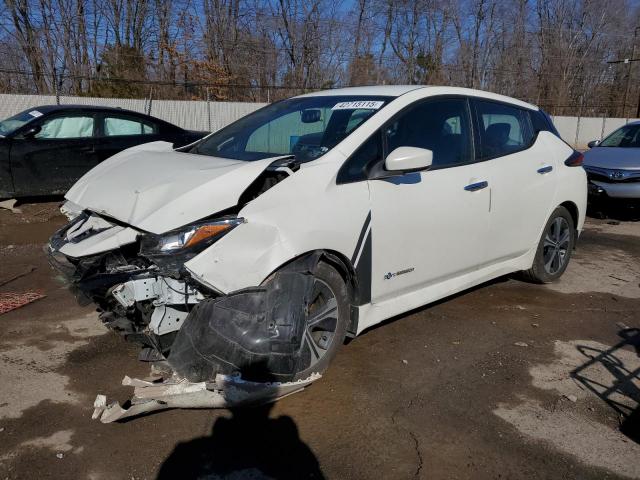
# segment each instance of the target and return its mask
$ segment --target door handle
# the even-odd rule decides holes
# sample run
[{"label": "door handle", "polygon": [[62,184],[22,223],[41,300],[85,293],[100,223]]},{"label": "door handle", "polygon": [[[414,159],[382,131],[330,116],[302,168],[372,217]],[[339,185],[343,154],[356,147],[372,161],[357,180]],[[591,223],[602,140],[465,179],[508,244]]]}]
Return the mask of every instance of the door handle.
[{"label": "door handle", "polygon": [[539,168],[537,171],[537,173],[541,174],[545,174],[550,172],[553,170],[553,166],[550,165]]},{"label": "door handle", "polygon": [[470,184],[464,187],[464,190],[472,192],[480,190],[485,188],[489,185],[487,181],[481,181],[483,182],[479,182],[471,184]]}]

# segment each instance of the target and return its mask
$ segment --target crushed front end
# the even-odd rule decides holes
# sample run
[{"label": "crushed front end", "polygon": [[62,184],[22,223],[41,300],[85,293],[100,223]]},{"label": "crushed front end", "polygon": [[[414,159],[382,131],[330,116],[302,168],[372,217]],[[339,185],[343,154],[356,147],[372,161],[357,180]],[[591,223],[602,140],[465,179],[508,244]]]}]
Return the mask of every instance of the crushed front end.
[{"label": "crushed front end", "polygon": [[[99,396],[96,405],[99,419],[106,422],[162,408],[188,407],[197,408],[219,407],[275,399],[303,388],[315,379],[294,379],[301,351],[300,332],[309,282],[305,269],[278,273],[261,286],[231,295],[224,295],[195,280],[184,265],[213,243],[244,222],[242,218],[226,216],[203,220],[160,235],[142,231],[111,218],[88,211],[70,213],[71,222],[53,235],[48,246],[49,261],[65,278],[81,304],[95,303],[103,324],[141,347],[139,359],[151,363],[153,375],[147,380],[124,380],[137,389],[133,401],[134,410],[125,410],[116,404],[107,406],[105,397]],[[288,302],[288,292],[296,292],[300,302]]]},{"label": "crushed front end", "polygon": [[[64,275],[71,289],[82,304],[95,303],[102,321],[108,328],[121,334],[126,340],[142,344],[141,360],[155,361],[164,359],[179,328],[193,307],[199,302],[216,294],[193,281],[183,266],[186,261],[196,255],[207,243],[203,238],[199,249],[186,247],[179,254],[173,251],[185,238],[185,232],[173,232],[168,235],[160,236],[139,231],[113,220],[88,212],[83,212],[74,218],[72,222],[55,233],[49,243],[48,252],[51,264]],[[226,219],[206,223],[208,227],[229,225],[228,230],[240,220]],[[220,227],[217,233],[208,237],[209,242],[225,231]]]}]

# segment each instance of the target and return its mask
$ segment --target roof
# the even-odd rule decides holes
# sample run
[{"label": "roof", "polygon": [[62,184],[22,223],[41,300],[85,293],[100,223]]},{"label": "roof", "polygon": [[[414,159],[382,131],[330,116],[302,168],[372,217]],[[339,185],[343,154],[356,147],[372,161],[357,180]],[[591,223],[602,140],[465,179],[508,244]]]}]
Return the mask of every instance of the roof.
[{"label": "roof", "polygon": [[539,110],[537,106],[528,103],[514,98],[481,90],[458,87],[442,86],[412,85],[380,85],[378,86],[372,86],[350,87],[319,91],[302,95],[299,97],[322,96],[347,96],[351,95],[358,96],[379,96],[398,97],[412,91],[419,90],[424,91],[425,96],[430,95],[464,95],[490,99],[514,104],[528,109]]},{"label": "roof", "polygon": [[126,113],[141,114],[141,113],[117,107],[112,107],[102,106],[83,104],[62,104],[60,105],[44,105],[31,108],[27,110],[36,110],[42,113],[48,113],[56,111],[72,109],[90,109]]},{"label": "roof", "polygon": [[319,91],[301,95],[299,97],[322,96],[339,96],[343,95],[382,96],[397,97],[407,92],[425,87],[421,85],[378,85],[376,86],[371,86],[349,87]]},{"label": "roof", "polygon": [[61,111],[70,110],[90,110],[102,112],[111,112],[123,114],[128,114],[148,119],[152,121],[177,128],[181,128],[171,123],[156,117],[144,113],[117,107],[111,107],[98,105],[84,104],[62,104],[60,105],[45,105],[27,108],[24,112],[30,112],[34,110],[38,111],[44,114]]}]

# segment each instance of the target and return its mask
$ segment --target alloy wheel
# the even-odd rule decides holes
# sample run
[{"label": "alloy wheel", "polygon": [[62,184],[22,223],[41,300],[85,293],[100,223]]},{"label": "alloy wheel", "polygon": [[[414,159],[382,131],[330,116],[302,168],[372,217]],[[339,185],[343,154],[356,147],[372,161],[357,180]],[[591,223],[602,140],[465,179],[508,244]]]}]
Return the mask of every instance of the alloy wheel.
[{"label": "alloy wheel", "polygon": [[571,233],[569,223],[564,217],[559,216],[554,219],[546,233],[544,240],[543,249],[544,269],[548,274],[553,275],[562,270],[567,260],[567,255],[571,239]]},{"label": "alloy wheel", "polygon": [[315,277],[313,288],[312,301],[308,304],[306,314],[306,324],[303,341],[303,347],[309,348],[310,354],[310,362],[309,367],[313,366],[321,360],[327,353],[334,340],[338,323],[338,303],[335,295],[327,283]]}]

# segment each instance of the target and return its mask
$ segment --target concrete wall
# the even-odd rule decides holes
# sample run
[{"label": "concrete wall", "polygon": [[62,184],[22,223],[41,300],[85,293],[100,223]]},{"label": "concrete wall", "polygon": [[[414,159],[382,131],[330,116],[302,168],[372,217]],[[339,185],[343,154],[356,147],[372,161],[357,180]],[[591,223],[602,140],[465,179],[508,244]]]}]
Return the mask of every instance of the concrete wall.
[{"label": "concrete wall", "polygon": [[[132,99],[120,99],[62,96],[59,103],[66,104],[99,105],[123,108],[144,113],[149,111],[151,115],[187,129],[207,131],[214,131],[265,105],[264,103],[222,102],[153,100],[149,107],[148,100]],[[603,138],[616,129],[634,119],[555,116],[553,120],[563,139],[568,143],[579,149],[585,149],[589,141]],[[21,111],[41,105],[56,104],[55,96],[20,95],[0,94],[0,119],[4,119]]]},{"label": "concrete wall", "polygon": [[[189,130],[214,131],[267,104],[260,103],[224,102],[187,101],[153,100],[149,108],[148,100],[132,99],[120,99],[64,96],[59,98],[61,104],[98,105],[113,107],[119,107],[143,113],[149,113],[154,116]],[[0,94],[0,119],[6,118],[27,109],[42,105],[56,104],[56,96],[20,95]]]},{"label": "concrete wall", "polygon": [[556,127],[565,141],[578,149],[587,149],[587,143],[593,140],[601,140],[616,129],[635,119],[614,118],[600,117],[602,118],[588,117],[575,117],[557,116],[552,118]]}]

